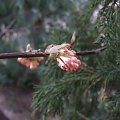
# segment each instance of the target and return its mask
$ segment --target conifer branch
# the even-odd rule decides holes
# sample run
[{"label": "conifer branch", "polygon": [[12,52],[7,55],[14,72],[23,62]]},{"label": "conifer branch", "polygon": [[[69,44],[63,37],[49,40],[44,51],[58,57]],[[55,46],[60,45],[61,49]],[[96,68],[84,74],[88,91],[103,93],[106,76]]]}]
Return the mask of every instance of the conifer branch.
[{"label": "conifer branch", "polygon": [[[46,54],[43,52],[22,52],[20,53],[14,52],[12,53],[0,53],[0,59],[5,59],[16,58],[20,58],[18,57],[23,58],[38,57],[46,57],[50,54]],[[76,52],[76,56],[77,55],[83,56],[93,54],[97,54],[101,52],[107,48],[105,47],[101,47],[96,49],[91,50],[79,51]]]}]

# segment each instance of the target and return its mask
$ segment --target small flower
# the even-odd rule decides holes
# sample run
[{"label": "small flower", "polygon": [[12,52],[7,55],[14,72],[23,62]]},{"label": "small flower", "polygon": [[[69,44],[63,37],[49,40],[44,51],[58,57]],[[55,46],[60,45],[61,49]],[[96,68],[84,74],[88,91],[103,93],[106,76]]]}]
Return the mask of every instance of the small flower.
[{"label": "small flower", "polygon": [[78,58],[77,60],[76,53],[74,50],[70,50],[66,48],[62,49],[60,49],[59,54],[56,59],[57,59],[58,65],[60,68],[69,72],[73,72],[79,69],[79,68],[81,64],[81,62]]},{"label": "small flower", "polygon": [[29,68],[31,69],[35,69],[39,66],[39,62],[38,61],[34,59],[34,60],[30,62],[30,64]]},{"label": "small flower", "polygon": [[[35,57],[33,58],[18,58],[17,61],[21,63],[23,65],[31,69],[32,70],[38,68],[39,64],[39,62],[40,62],[45,58],[41,57]],[[30,48],[30,44],[28,44],[26,50],[26,52],[33,52],[36,50],[32,50],[31,46]]]},{"label": "small flower", "polygon": [[79,60],[75,57],[69,57],[59,56],[61,57],[57,58],[58,65],[60,68],[69,72],[73,72],[79,69],[81,63],[80,60]]},{"label": "small flower", "polygon": [[58,65],[60,68],[69,72],[73,72],[79,69],[79,68],[81,64],[81,62],[78,58],[77,60],[76,53],[74,50],[69,50],[72,44],[74,43],[75,39],[75,34],[74,32],[71,40],[69,45],[69,43],[64,43],[60,45],[49,45],[45,51],[45,53],[50,54],[49,57],[49,59],[53,59],[57,60],[58,64]]},{"label": "small flower", "polygon": [[19,58],[16,60],[27,67],[29,67],[30,63],[30,60],[26,58]]}]

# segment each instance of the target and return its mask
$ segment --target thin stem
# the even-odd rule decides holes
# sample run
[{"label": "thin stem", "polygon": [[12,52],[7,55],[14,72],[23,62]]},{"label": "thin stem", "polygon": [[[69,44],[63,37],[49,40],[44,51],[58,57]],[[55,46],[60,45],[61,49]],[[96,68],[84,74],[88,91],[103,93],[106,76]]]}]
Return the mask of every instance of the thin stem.
[{"label": "thin stem", "polygon": [[105,46],[103,47],[102,47],[95,49],[90,50],[80,51],[76,52],[76,55],[81,55],[81,56],[93,54],[97,54],[103,51],[108,47]]},{"label": "thin stem", "polygon": [[88,118],[84,115],[81,113],[77,111],[77,114],[84,120],[89,120],[89,118]]},{"label": "thin stem", "polygon": [[[22,52],[20,53],[14,52],[12,53],[0,53],[0,59],[5,59],[16,58],[20,58],[18,57],[23,58],[38,57],[46,57],[50,54],[46,54],[43,52]],[[106,47],[102,47],[100,48],[95,49],[91,50],[79,51],[77,51],[76,54],[77,55],[83,56],[93,54],[97,54],[101,52],[106,49]]]},{"label": "thin stem", "polygon": [[92,83],[92,84],[87,87],[83,94],[85,96],[86,96],[90,88],[100,81],[102,79],[97,79],[97,80]]}]

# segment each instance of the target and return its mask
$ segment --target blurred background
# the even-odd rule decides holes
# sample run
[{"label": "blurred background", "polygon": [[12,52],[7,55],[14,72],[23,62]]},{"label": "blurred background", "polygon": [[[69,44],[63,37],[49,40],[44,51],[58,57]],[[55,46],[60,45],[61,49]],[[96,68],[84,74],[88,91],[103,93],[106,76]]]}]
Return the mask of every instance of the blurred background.
[{"label": "blurred background", "polygon": [[[44,61],[37,70],[31,70],[19,64],[16,59],[8,59],[0,60],[0,120],[38,120],[42,116],[41,120],[42,120],[44,115],[47,114],[47,120],[60,120],[60,115],[62,120],[120,120],[120,99],[119,94],[120,76],[120,56],[119,52],[120,44],[119,37],[120,39],[119,28],[120,23],[119,20],[120,14],[119,5],[119,0],[47,0],[0,0],[0,53],[9,52],[20,52],[25,51],[28,43],[35,49],[41,49],[42,52],[50,44],[60,44],[64,42],[68,42],[71,38],[73,31],[76,31],[77,36],[76,41],[72,48],[76,50],[81,50],[92,49],[107,45],[108,49],[102,54],[90,56],[84,56],[86,57],[79,56],[79,60],[84,61],[84,64],[78,72],[71,75],[59,69],[56,63],[52,62],[47,66]],[[93,88],[88,92],[87,97],[83,95],[84,90],[88,88],[91,83],[93,83]],[[76,81],[74,83],[71,82],[62,84],[61,86],[57,84],[66,80]],[[33,115],[32,116],[33,108],[37,110],[43,108],[40,111]],[[53,85],[54,83],[55,87],[51,90],[52,87],[48,88],[47,89],[46,85]],[[35,96],[32,102],[33,91],[37,91],[34,95]],[[109,103],[109,99],[107,99],[107,103],[102,102],[107,98],[111,98]],[[41,91],[43,92],[43,96],[39,96]],[[55,115],[54,117],[50,117],[53,112]],[[49,92],[46,98],[45,96],[48,90]],[[76,82],[77,79],[81,79],[82,80]],[[43,101],[38,100],[41,97]],[[33,101],[33,107],[30,107]],[[50,101],[55,100],[53,103]],[[114,100],[113,98],[117,98]],[[34,86],[39,85],[36,87]]]},{"label": "blurred background", "polygon": [[[50,43],[46,43],[48,42],[48,37],[53,30],[53,29],[57,29],[61,28],[63,30],[68,29],[67,27],[67,23],[65,22],[71,22],[70,18],[69,5],[68,7],[69,2],[72,3],[71,1],[67,1],[45,0],[35,0],[37,1],[29,0],[0,0],[0,52],[16,52],[25,51],[26,49],[27,44],[30,43],[32,47],[36,49],[40,48],[42,50],[46,49],[44,48]],[[5,115],[7,117],[11,120],[29,120],[33,119],[35,120],[35,118],[31,116],[32,111],[31,106],[32,100],[33,86],[41,81],[45,71],[45,65],[41,65],[37,70],[32,71],[25,67],[19,64],[16,59],[3,59],[5,60],[0,60],[0,109]],[[2,116],[0,116],[0,120],[2,120]]]}]

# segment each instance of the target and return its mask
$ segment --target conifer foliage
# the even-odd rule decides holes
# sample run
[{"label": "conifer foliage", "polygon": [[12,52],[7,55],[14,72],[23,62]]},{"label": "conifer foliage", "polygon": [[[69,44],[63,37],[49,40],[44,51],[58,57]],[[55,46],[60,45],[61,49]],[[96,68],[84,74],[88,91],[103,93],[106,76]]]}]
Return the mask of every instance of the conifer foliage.
[{"label": "conifer foliage", "polygon": [[[60,74],[60,70],[57,69],[54,64],[47,69],[45,77],[41,84],[36,87],[36,91],[34,95],[33,104],[33,108],[36,110],[40,110],[43,116],[50,112],[51,113],[59,114],[63,120],[83,120],[81,119],[88,120],[101,120],[105,119],[114,120],[120,119],[120,109],[119,86],[120,81],[119,73],[120,75],[119,66],[119,58],[120,52],[119,54],[120,42],[120,24],[119,20],[120,14],[120,10],[119,1],[99,1],[93,0],[88,3],[82,14],[74,9],[70,11],[71,13],[71,17],[73,20],[71,25],[72,29],[76,29],[78,37],[77,38],[77,42],[74,46],[74,49],[89,49],[93,47],[102,46],[107,46],[106,50],[98,55],[80,57],[80,59],[83,63],[79,70],[73,74],[67,73]],[[97,19],[94,23],[90,22],[91,18],[95,11],[98,10],[98,14]],[[56,30],[52,37],[58,36],[56,38],[56,42],[59,35],[55,35],[60,32],[61,35],[65,33]],[[99,5],[101,7],[99,10]]]}]

